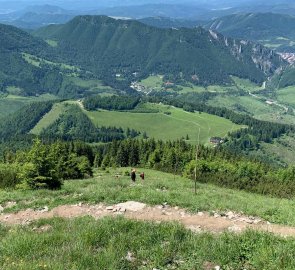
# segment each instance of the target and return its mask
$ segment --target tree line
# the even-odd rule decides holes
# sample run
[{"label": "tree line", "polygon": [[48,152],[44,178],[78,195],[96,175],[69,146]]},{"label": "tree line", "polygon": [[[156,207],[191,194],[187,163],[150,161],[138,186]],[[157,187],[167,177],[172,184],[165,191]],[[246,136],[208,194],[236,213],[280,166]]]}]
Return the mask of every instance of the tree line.
[{"label": "tree line", "polygon": [[93,110],[99,109],[114,110],[119,110],[117,111],[126,110],[131,110],[135,108],[139,103],[140,102],[140,98],[139,97],[129,96],[115,96],[115,95],[108,97],[102,97],[99,95],[95,95],[97,96],[90,96],[85,98],[83,102],[84,107],[88,110],[92,111]]},{"label": "tree line", "polygon": [[121,141],[115,141],[111,143],[99,146],[95,148],[95,156],[94,165],[101,168],[116,167],[139,166],[183,175],[190,178],[194,179],[195,175],[195,167],[197,170],[197,181],[205,183],[210,183],[229,188],[233,188],[261,194],[287,198],[292,198],[295,194],[295,168],[291,167],[282,169],[275,169],[266,164],[231,153],[225,149],[219,148],[211,149],[201,145],[199,146],[197,163],[195,160],[196,152],[196,146],[191,145],[182,140],[165,142],[152,139],[145,140],[141,139],[129,139]]}]

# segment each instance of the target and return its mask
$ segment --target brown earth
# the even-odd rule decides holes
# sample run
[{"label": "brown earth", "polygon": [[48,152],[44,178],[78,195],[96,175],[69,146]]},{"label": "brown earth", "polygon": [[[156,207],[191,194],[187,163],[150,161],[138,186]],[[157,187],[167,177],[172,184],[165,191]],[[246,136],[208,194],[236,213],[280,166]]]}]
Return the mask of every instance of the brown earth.
[{"label": "brown earth", "polygon": [[205,231],[206,232],[219,233],[227,231],[238,233],[245,231],[247,229],[251,229],[261,231],[270,232],[280,236],[295,236],[295,228],[286,226],[271,224],[259,218],[244,216],[238,213],[228,212],[223,214],[202,212],[195,214],[188,213],[183,209],[176,207],[171,207],[168,205],[161,205],[152,207],[138,202],[132,202],[132,201],[111,206],[107,206],[102,204],[96,205],[89,205],[80,203],[76,205],[62,205],[50,210],[46,206],[42,209],[38,210],[29,209],[15,213],[9,214],[0,213],[0,223],[11,225],[15,225],[20,224],[24,225],[36,220],[57,217],[68,218],[72,218],[84,216],[91,216],[98,219],[108,216],[116,216],[121,215],[127,218],[137,220],[159,222],[178,222],[182,224],[187,228],[197,233]]}]

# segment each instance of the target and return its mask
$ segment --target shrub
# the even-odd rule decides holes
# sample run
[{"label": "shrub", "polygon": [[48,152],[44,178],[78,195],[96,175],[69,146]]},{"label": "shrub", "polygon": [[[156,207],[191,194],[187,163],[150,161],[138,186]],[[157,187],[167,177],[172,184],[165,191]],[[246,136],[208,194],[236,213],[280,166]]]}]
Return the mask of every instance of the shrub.
[{"label": "shrub", "polygon": [[0,188],[13,188],[19,183],[19,179],[17,177],[18,171],[19,173],[19,168],[17,165],[13,164],[0,164]]}]

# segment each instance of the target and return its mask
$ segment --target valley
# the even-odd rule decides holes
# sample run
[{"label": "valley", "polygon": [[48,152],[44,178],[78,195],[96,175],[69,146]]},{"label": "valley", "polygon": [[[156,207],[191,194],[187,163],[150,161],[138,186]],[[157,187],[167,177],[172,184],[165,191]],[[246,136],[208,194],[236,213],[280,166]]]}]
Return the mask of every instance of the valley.
[{"label": "valley", "polygon": [[[115,270],[123,266],[128,268],[167,267],[167,253],[163,251],[163,246],[173,249],[173,256],[169,254],[170,264],[182,270],[188,267],[203,267],[204,265],[238,267],[248,264],[258,267],[267,265],[282,268],[283,264],[275,259],[278,257],[283,258],[285,263],[293,268],[293,258],[290,249],[294,244],[293,238],[283,238],[258,231],[232,232],[239,229],[239,223],[232,218],[227,217],[228,209],[232,209],[231,216],[235,213],[260,217],[273,222],[268,228],[284,228],[273,224],[277,222],[294,226],[294,221],[290,220],[293,209],[291,201],[265,197],[242,192],[234,192],[209,185],[198,184],[198,196],[193,195],[192,181],[171,175],[145,169],[148,180],[131,185],[129,177],[124,176],[124,172],[131,168],[123,168],[119,170],[97,171],[92,179],[68,181],[61,191],[28,191],[0,192],[0,205],[7,205],[3,217],[7,217],[6,224],[13,220],[15,211],[24,210],[18,222],[23,222],[22,225],[1,225],[1,257],[0,262],[7,270],[15,267],[32,268],[37,262],[38,268],[53,269],[75,265],[82,267],[86,265],[91,269],[102,269],[110,266]],[[132,204],[122,203],[130,199],[143,202],[139,206],[146,205],[143,210],[129,211]],[[235,259],[245,253],[245,244],[252,247],[246,251],[247,257],[246,262]],[[128,208],[121,212],[113,211],[118,203]],[[145,219],[150,219],[158,213],[157,219],[163,222],[143,221],[143,211]],[[180,211],[178,223],[169,221]],[[226,232],[216,230],[226,225],[232,229]],[[77,255],[73,257],[69,255],[69,249]],[[195,215],[199,222],[192,223]],[[187,226],[181,225],[180,221],[187,222]],[[97,244],[101,249],[97,256]],[[220,212],[225,217],[218,217]],[[48,217],[40,220],[37,217]],[[270,258],[276,261],[270,263]],[[215,230],[214,234],[209,232]],[[38,255],[37,259],[32,259]],[[31,218],[30,213],[34,214]]]},{"label": "valley", "polygon": [[294,207],[295,185],[295,67],[293,62],[295,14],[294,5],[285,0],[254,1],[250,0],[213,0],[182,3],[176,0],[161,1],[139,0],[136,7],[132,1],[98,1],[72,2],[43,0],[30,6],[26,5],[30,0],[13,3],[0,0],[1,9],[14,9],[0,16],[0,269],[61,270],[65,269],[164,270],[177,269],[226,270],[294,269],[295,222]]}]

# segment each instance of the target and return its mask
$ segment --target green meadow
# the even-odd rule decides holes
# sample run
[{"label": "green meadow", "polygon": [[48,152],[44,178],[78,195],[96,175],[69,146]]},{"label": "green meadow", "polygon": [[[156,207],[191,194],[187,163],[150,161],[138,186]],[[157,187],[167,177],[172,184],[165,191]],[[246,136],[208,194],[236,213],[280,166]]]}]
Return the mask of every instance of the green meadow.
[{"label": "green meadow", "polygon": [[277,97],[279,101],[292,106],[294,109],[295,107],[295,88],[294,86],[290,86],[282,89],[277,90]]},{"label": "green meadow", "polygon": [[144,113],[128,112],[106,111],[99,111],[85,112],[96,126],[112,126],[121,127],[125,129],[132,128],[141,132],[146,132],[148,136],[157,139],[168,140],[179,139],[188,135],[190,142],[195,143],[197,142],[198,135],[200,130],[200,143],[207,143],[212,136],[218,136],[222,137],[226,136],[228,132],[236,130],[242,127],[242,126],[237,125],[226,119],[204,113],[194,112],[196,113],[187,112],[181,109],[170,106],[162,105],[150,104],[149,107],[159,112],[155,113]]}]

